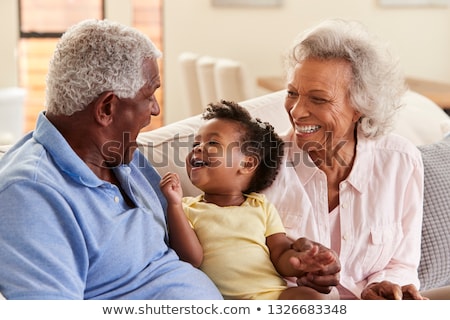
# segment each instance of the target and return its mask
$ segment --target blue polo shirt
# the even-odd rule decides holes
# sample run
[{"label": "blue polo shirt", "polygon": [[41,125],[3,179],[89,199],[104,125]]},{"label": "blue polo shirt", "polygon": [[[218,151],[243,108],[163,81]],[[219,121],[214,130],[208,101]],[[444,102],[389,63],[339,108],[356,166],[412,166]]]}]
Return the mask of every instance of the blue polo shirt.
[{"label": "blue polo shirt", "polygon": [[123,189],[136,205],[136,209],[128,207],[116,186],[98,178],[76,154],[57,130],[41,113],[35,131],[26,136],[8,151],[0,161],[0,291],[8,299],[221,299],[221,295],[211,281],[202,272],[188,264],[180,261],[174,251],[168,247],[165,211],[166,202],[159,188],[160,176],[137,149],[131,163],[114,169]]}]

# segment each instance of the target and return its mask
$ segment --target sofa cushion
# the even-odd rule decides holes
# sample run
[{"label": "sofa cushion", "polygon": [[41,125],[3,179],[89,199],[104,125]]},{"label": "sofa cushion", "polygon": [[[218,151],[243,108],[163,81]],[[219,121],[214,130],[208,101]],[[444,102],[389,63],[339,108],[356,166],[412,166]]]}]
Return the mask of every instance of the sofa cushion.
[{"label": "sofa cushion", "polygon": [[[192,147],[194,134],[202,123],[201,115],[197,115],[151,131],[141,133],[138,137],[138,144],[141,150],[154,166],[159,173],[163,175],[167,172],[174,172],[179,175],[185,196],[197,196],[201,191],[191,184],[186,173],[184,160]],[[277,132],[285,132],[290,126],[289,119],[285,110],[283,101],[286,94],[284,90],[240,102],[254,117],[259,118],[263,121],[267,121],[271,123]]]},{"label": "sofa cushion", "polygon": [[449,117],[443,109],[426,97],[413,91],[407,91],[403,97],[402,100],[404,107],[399,110],[394,128],[394,132],[399,134],[405,137],[411,141],[416,145],[422,145],[434,143],[442,139],[444,130],[443,126],[445,123],[450,121]]},{"label": "sofa cushion", "polygon": [[418,147],[422,153],[424,168],[424,213],[422,231],[422,255],[419,270],[419,277],[421,281],[421,289],[424,290],[450,284],[450,189],[450,135],[443,140],[434,144],[424,145]]}]

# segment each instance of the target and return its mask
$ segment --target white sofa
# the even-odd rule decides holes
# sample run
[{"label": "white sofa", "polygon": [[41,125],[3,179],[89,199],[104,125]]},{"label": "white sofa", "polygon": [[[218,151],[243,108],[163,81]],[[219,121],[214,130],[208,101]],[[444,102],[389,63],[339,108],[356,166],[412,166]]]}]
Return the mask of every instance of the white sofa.
[{"label": "white sofa", "polygon": [[[189,181],[184,166],[184,160],[192,144],[193,135],[202,122],[200,115],[194,116],[152,131],[141,133],[138,138],[139,147],[161,175],[169,171],[176,172],[180,175],[185,195],[195,195],[200,192]],[[423,256],[419,272],[423,289],[438,287],[450,284],[450,231],[450,196],[448,202],[443,205],[444,211],[439,213],[439,219],[436,219],[437,213],[424,210],[424,214],[432,218],[425,220],[427,231],[422,247]],[[396,122],[395,132],[406,137],[419,147],[423,145],[427,146],[442,139],[445,130],[450,131],[450,117],[440,108],[430,100],[410,90],[404,97],[405,107],[402,109]],[[284,106],[285,91],[280,91],[241,102],[250,112],[254,116],[264,121],[269,121],[275,128],[280,133],[288,129],[290,125]],[[449,185],[448,189],[439,190],[446,195],[450,186],[450,168],[449,166],[447,177],[441,176]],[[0,146],[0,156],[7,150],[9,146]],[[436,228],[437,224],[441,228]]]},{"label": "white sofa", "polygon": [[[447,194],[450,189],[450,161],[442,161],[441,159],[450,159],[450,146],[438,147],[439,150],[444,150],[445,154],[434,151],[434,144],[440,141],[446,132],[450,130],[450,117],[437,105],[425,97],[415,92],[409,91],[403,97],[404,106],[399,113],[395,127],[394,132],[408,138],[420,149],[425,148],[425,174],[424,217],[422,243],[422,256],[419,274],[422,290],[450,285],[450,210],[450,198]],[[142,151],[154,165],[161,175],[169,171],[176,172],[180,175],[185,195],[197,195],[200,191],[190,183],[185,171],[184,160],[192,144],[193,135],[202,122],[200,114],[149,132],[141,133],[138,138],[138,142]],[[250,112],[254,116],[271,123],[279,133],[291,127],[284,106],[285,90],[241,102]],[[430,162],[439,173],[435,174],[429,170]],[[448,166],[441,170],[440,164]],[[439,206],[434,205],[439,202]]]}]

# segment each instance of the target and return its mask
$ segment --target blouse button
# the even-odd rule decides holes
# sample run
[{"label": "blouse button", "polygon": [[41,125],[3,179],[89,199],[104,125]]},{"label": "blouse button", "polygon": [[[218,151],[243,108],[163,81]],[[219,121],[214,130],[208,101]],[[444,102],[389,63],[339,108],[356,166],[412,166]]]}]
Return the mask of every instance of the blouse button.
[{"label": "blouse button", "polygon": [[118,196],[115,196],[114,198],[114,202],[117,203],[119,203],[119,199],[120,200]]}]

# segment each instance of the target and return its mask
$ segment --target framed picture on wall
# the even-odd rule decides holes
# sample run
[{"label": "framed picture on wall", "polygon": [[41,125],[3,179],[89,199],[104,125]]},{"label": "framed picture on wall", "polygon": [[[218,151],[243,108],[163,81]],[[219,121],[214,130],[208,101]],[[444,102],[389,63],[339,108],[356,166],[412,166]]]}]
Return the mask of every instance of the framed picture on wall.
[{"label": "framed picture on wall", "polygon": [[211,0],[212,5],[221,7],[220,6],[224,7],[229,6],[242,6],[253,7],[274,6],[280,6],[282,2],[282,0]]},{"label": "framed picture on wall", "polygon": [[450,4],[450,0],[378,0],[378,2],[380,6],[391,7],[400,7],[419,6],[447,6]]}]

